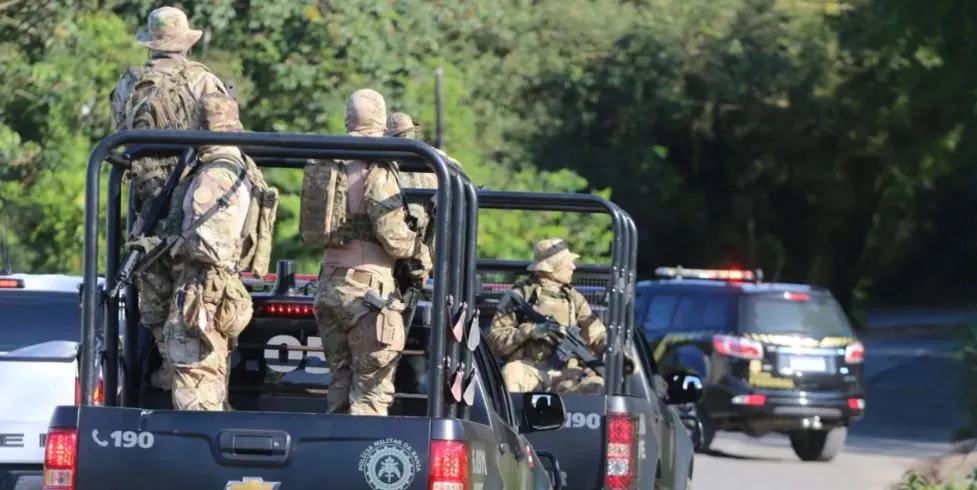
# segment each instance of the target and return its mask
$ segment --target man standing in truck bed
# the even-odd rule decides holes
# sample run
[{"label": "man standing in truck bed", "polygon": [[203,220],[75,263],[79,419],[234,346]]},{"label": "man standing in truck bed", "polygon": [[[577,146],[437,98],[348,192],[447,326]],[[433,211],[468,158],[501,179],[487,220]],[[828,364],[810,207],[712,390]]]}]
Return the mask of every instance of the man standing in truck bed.
[{"label": "man standing in truck bed", "polygon": [[[368,415],[386,415],[393,400],[394,391],[393,380],[395,369],[406,340],[402,313],[404,304],[396,298],[393,268],[397,259],[416,259],[419,266],[414,272],[425,278],[432,266],[429,249],[420,241],[420,235],[408,227],[396,168],[390,162],[353,160],[347,161],[328,160],[307,162],[304,176],[301,207],[300,231],[304,244],[325,246],[315,302],[315,312],[325,355],[333,377],[327,396],[328,412]],[[381,94],[372,89],[360,89],[351,94],[347,106],[345,123],[348,135],[363,137],[384,137],[387,121],[386,104]],[[311,216],[325,216],[324,220],[312,220]]]},{"label": "man standing in truck bed", "polygon": [[[202,37],[203,31],[190,28],[185,13],[176,7],[164,6],[149,13],[147,30],[137,34],[136,41],[149,49],[149,58],[143,66],[128,68],[110,94],[112,112],[116,130],[145,129],[190,129],[196,102],[204,95],[213,93],[227,95],[228,90],[222,81],[204,64],[190,60],[188,56],[190,49]],[[172,370],[164,349],[162,332],[172,294],[174,277],[169,257],[161,257],[144,272],[133,277],[138,294],[140,318],[153,335],[163,359],[160,369],[151,376],[151,383],[158,388],[170,391],[172,380]],[[178,157],[145,157],[133,161],[129,175],[137,216],[133,229],[138,231],[142,226],[142,214],[159,193],[169,175],[176,166]],[[147,243],[135,241],[126,246],[147,249]],[[160,223],[155,230],[158,237],[166,233]]]},{"label": "man standing in truck bed", "polygon": [[534,273],[527,279],[514,284],[512,293],[519,295],[540,313],[553,318],[560,324],[560,331],[555,331],[551,325],[531,323],[525,320],[514,303],[506,297],[499,304],[487,336],[488,343],[494,354],[504,360],[503,377],[510,392],[548,391],[587,393],[602,393],[603,379],[578,364],[576,359],[571,359],[565,367],[556,371],[547,364],[554,352],[554,348],[569,325],[578,325],[583,339],[599,360],[606,349],[606,328],[593,313],[587,300],[571,284],[576,259],[580,256],[571,252],[563,239],[553,238],[538,241],[534,247],[534,260],[527,269]]}]

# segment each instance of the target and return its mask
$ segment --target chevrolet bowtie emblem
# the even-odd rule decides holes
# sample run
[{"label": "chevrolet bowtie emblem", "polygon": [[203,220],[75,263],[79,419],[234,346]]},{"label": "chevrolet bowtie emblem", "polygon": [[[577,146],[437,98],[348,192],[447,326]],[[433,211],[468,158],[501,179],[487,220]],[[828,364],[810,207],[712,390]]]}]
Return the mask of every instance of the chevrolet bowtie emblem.
[{"label": "chevrolet bowtie emblem", "polygon": [[243,477],[241,481],[228,481],[225,487],[225,490],[277,490],[281,483],[272,481],[266,482],[260,477]]}]

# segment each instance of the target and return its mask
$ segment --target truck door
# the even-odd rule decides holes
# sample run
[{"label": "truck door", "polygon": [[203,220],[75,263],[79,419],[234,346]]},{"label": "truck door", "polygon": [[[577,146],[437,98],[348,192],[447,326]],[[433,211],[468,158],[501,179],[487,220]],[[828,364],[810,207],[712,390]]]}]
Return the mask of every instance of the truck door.
[{"label": "truck door", "polygon": [[518,423],[500,370],[483,342],[479,345],[474,354],[480,372],[484,373],[483,380],[489,400],[489,415],[493,418],[492,425],[496,436],[495,447],[486,449],[494,451],[498,460],[503,484],[502,488],[525,489],[533,488],[533,476],[529,451],[518,432]]}]

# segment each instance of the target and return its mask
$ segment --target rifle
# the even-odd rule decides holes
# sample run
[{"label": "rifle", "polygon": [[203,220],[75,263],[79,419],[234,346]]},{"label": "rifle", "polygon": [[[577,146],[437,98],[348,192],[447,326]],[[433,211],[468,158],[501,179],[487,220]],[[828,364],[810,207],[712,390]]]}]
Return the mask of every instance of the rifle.
[{"label": "rifle", "polygon": [[545,316],[536,310],[521,296],[510,290],[506,295],[523,315],[524,319],[537,324],[543,325],[551,332],[560,337],[560,341],[554,346],[555,351],[548,361],[554,369],[562,369],[571,358],[577,358],[588,368],[593,369],[600,377],[605,377],[605,370],[603,361],[596,358],[582,337],[580,327],[576,325],[569,325],[564,332],[561,324],[551,316]]},{"label": "rifle", "polygon": [[[193,146],[182,152],[180,159],[164,185],[160,193],[152,202],[144,215],[141,229],[137,233],[137,237],[150,237],[163,212],[164,208],[169,202],[173,192],[189,162],[195,158],[196,150]],[[159,257],[159,253],[152,254],[152,261],[143,259],[149,252],[144,250],[130,249],[127,253],[117,274],[115,284],[108,297],[112,299],[116,298],[122,288],[130,284],[133,276],[147,267]]]},{"label": "rifle", "polygon": [[[424,282],[411,273],[421,267],[420,261],[416,258],[398,260],[395,265],[394,272],[395,281],[400,289],[405,307],[403,314],[403,320],[405,328],[409,333],[415,315],[417,304],[423,293]],[[436,209],[433,200],[424,205],[428,220],[424,230],[418,230],[418,218],[412,215],[405,200],[404,207],[408,227],[416,233],[423,233],[421,240],[430,250],[434,232],[435,216]]]}]

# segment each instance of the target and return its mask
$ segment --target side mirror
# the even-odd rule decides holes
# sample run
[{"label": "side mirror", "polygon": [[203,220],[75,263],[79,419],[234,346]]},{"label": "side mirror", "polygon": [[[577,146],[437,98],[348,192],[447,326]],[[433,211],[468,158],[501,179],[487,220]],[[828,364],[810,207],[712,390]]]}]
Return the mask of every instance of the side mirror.
[{"label": "side mirror", "polygon": [[524,423],[520,428],[520,433],[555,430],[560,428],[564,425],[566,417],[562,398],[558,394],[543,392],[531,392],[523,394],[523,419]]},{"label": "side mirror", "polygon": [[683,425],[689,432],[690,438],[692,442],[694,450],[698,451],[702,445],[703,441],[703,426],[701,420],[695,414],[680,414],[679,417]]},{"label": "side mirror", "polygon": [[562,490],[566,484],[563,480],[563,473],[557,457],[550,452],[536,450],[536,453],[539,458],[542,465],[546,470],[550,480],[552,490]]},{"label": "side mirror", "polygon": [[703,384],[701,378],[694,374],[679,372],[673,372],[666,377],[667,387],[667,403],[673,405],[680,404],[697,403],[701,401],[703,394]]}]

